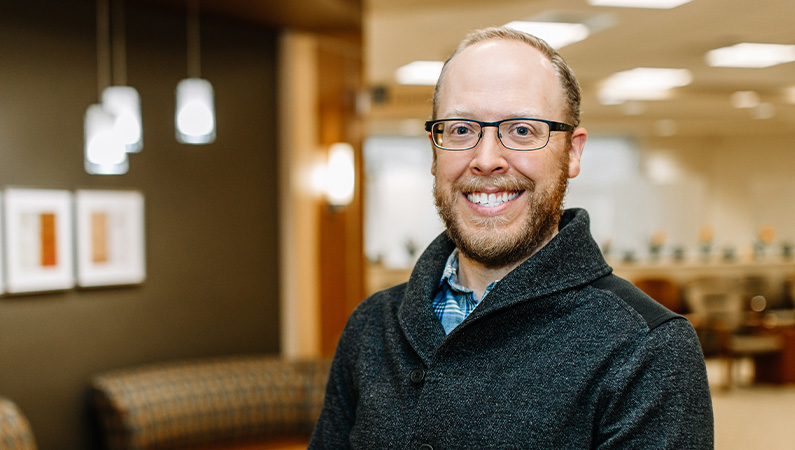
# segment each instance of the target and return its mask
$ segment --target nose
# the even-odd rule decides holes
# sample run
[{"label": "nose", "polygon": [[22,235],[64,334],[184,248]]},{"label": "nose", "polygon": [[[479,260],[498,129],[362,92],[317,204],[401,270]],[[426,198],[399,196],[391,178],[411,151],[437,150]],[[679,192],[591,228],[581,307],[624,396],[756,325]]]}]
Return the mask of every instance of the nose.
[{"label": "nose", "polygon": [[504,157],[509,150],[504,147],[499,139],[497,128],[485,127],[482,130],[483,135],[474,150],[472,161],[470,163],[470,171],[476,175],[489,175],[507,172],[507,161]]}]

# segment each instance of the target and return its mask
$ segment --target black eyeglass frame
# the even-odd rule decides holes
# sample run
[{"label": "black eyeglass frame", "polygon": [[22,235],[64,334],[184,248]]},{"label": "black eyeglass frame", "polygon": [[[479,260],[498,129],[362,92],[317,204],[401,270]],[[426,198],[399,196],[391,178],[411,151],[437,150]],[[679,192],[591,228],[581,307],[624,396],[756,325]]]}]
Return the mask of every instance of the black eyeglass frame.
[{"label": "black eyeglass frame", "polygon": [[[571,132],[575,130],[574,126],[569,124],[542,119],[517,117],[505,119],[493,122],[487,122],[470,119],[459,118],[439,119],[425,122],[425,128],[426,132],[433,133],[433,128],[435,124],[443,122],[458,121],[466,121],[476,123],[481,127],[477,142],[473,145],[466,148],[454,149],[440,146],[436,143],[436,139],[432,137],[433,144],[438,148],[448,151],[464,151],[469,150],[477,146],[482,138],[484,127],[493,127],[497,128],[497,134],[501,144],[508,149],[516,151],[535,151],[545,148],[548,144],[552,132],[558,131],[563,132]],[[545,123],[549,126],[550,132],[546,142],[543,146],[531,149],[519,149],[507,146],[502,140],[502,136],[499,132],[499,127],[503,122],[522,120],[540,122]]]}]

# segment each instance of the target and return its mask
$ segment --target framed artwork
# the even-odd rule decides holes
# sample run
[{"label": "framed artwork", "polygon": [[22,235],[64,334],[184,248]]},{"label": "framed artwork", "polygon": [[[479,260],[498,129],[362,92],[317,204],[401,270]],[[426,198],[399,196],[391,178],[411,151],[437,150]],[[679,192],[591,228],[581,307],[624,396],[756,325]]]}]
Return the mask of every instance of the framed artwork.
[{"label": "framed artwork", "polygon": [[141,192],[133,191],[90,190],[78,190],[75,194],[77,241],[77,284],[81,287],[140,284],[145,280],[144,198]]},{"label": "framed artwork", "polygon": [[3,246],[5,253],[5,280],[6,292],[13,293],[64,290],[74,287],[74,273],[72,237],[72,193],[64,190],[24,189],[12,188],[5,190],[3,206],[4,234]]}]

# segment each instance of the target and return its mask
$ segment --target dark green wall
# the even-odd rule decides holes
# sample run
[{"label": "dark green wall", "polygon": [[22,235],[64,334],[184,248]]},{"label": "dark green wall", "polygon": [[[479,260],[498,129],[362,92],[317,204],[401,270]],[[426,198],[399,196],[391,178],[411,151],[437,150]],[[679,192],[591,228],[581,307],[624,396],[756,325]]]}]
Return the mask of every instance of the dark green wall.
[{"label": "dark green wall", "polygon": [[126,2],[127,84],[136,87],[141,95],[145,146],[142,154],[132,155],[129,174],[121,176],[89,176],[83,170],[83,116],[87,106],[98,101],[95,0],[1,0],[0,5],[0,185],[68,189],[133,188],[145,194],[147,281],[140,286],[67,291],[58,293],[0,297],[0,393],[18,403],[31,422],[41,450],[88,449],[96,446],[88,421],[86,386],[91,374],[108,369],[170,359],[256,352],[279,352],[276,114],[276,30],[220,19],[202,18],[202,76],[215,84],[218,136],[214,145],[189,146],[176,143],[173,122],[175,85],[186,76],[185,17],[178,11],[162,11]]}]

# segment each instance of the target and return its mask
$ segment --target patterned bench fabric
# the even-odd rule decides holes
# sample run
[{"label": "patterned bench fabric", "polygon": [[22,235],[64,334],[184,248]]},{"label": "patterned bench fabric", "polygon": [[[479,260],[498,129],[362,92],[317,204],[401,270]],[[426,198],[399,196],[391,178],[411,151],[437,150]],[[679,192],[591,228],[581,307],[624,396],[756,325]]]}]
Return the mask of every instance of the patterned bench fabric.
[{"label": "patterned bench fabric", "polygon": [[131,450],[183,448],[271,439],[287,436],[309,436],[320,413],[330,365],[328,360],[306,361],[287,361],[274,357],[256,356],[167,363],[110,372],[94,377],[91,383],[94,402],[108,450]]},{"label": "patterned bench fabric", "polygon": [[36,450],[36,444],[31,429],[30,424],[15,403],[5,398],[0,397],[0,450]]}]

